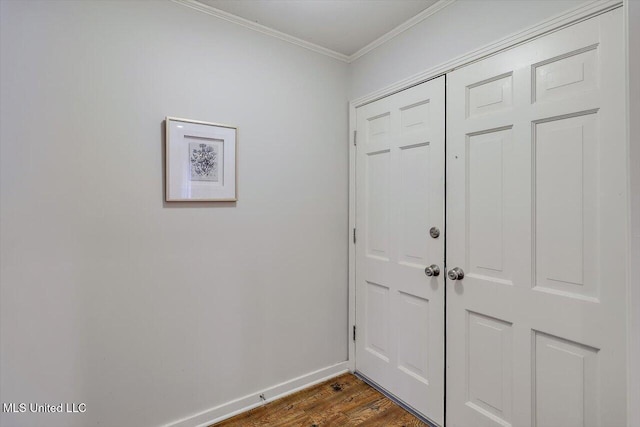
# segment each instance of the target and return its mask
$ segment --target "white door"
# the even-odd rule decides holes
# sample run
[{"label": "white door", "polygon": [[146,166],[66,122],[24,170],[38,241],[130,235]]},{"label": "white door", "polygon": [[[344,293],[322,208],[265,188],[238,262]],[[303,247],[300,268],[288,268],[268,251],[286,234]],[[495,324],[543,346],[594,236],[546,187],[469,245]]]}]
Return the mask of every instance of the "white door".
[{"label": "white door", "polygon": [[[357,329],[356,352],[356,370],[426,417],[439,424],[443,423],[444,363],[444,174],[445,81],[440,77],[357,109],[356,206],[356,321]],[[427,276],[424,269],[433,265],[441,270],[439,275]],[[439,237],[431,237],[431,228],[439,230]]]},{"label": "white door", "polygon": [[626,425],[626,367],[625,321],[627,198],[624,105],[624,63],[621,9],[617,9],[452,72],[448,77],[447,114],[447,268],[460,267],[464,273],[462,280],[447,280],[447,423],[448,427],[517,426],[561,427],[586,426],[622,427]]}]

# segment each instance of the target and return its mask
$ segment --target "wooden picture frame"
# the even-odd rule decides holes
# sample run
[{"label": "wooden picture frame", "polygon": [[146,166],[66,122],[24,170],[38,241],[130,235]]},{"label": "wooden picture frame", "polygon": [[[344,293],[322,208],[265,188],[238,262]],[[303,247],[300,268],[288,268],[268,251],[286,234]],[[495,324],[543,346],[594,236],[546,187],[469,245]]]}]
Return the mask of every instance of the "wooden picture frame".
[{"label": "wooden picture frame", "polygon": [[237,201],[237,184],[236,175],[237,153],[237,127],[214,123],[171,117],[165,117],[166,131],[165,157],[166,165],[165,174],[166,202],[203,201]]}]

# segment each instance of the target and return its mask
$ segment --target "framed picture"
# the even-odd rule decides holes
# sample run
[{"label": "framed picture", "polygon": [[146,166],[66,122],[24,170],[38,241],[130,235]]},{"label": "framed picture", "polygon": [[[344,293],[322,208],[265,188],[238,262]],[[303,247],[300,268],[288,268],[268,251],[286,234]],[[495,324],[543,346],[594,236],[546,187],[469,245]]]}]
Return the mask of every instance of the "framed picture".
[{"label": "framed picture", "polygon": [[177,118],[166,117],[166,145],[165,149],[166,161],[165,181],[166,185],[166,201],[236,201],[236,166],[237,128],[232,126]]}]

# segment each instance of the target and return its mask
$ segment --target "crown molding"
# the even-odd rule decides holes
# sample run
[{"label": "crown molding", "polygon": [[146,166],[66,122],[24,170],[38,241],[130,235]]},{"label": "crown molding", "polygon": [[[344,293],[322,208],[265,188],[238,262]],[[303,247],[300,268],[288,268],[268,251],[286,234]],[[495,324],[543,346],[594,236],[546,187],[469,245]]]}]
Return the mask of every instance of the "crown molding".
[{"label": "crown molding", "polygon": [[208,14],[227,21],[261,33],[293,44],[338,60],[345,62],[349,62],[349,56],[334,51],[315,44],[265,26],[229,13],[194,0],[172,0],[173,2]]},{"label": "crown molding", "polygon": [[261,33],[293,44],[335,59],[348,63],[350,63],[407,30],[456,1],[457,0],[440,0],[416,15],[367,45],[351,55],[346,55],[310,42],[301,39],[268,27],[205,4],[197,0],[171,0],[173,2],[227,21]]},{"label": "crown molding", "polygon": [[374,49],[385,43],[431,16],[455,2],[457,0],[440,0],[435,3],[421,12],[393,29],[354,53],[348,57],[348,62],[352,62]]},{"label": "crown molding", "polygon": [[383,88],[361,97],[351,100],[350,104],[352,108],[359,107],[444,74],[497,53],[517,46],[544,35],[622,6],[624,0],[590,0],[578,6],[551,17],[535,25],[526,28],[475,50],[466,53]]},{"label": "crown molding", "polygon": [[[623,0],[591,0],[533,26],[504,38],[482,48],[458,57],[385,88],[353,101],[354,105],[361,105],[421,82],[511,46],[519,44],[558,28],[571,24],[619,6],[623,3]],[[197,0],[170,0],[176,3],[261,33],[293,44],[346,63],[352,62],[411,28],[455,2],[457,0],[440,0],[434,4],[359,50],[351,55],[346,55],[301,39],[202,3]]]}]

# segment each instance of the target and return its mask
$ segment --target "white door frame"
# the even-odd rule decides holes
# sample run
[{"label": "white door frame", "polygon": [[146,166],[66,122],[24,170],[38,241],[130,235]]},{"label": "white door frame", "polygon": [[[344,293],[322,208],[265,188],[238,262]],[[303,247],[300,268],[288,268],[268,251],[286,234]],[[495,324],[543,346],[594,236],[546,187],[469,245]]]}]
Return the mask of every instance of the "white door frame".
[{"label": "white door frame", "polygon": [[[386,87],[349,102],[349,237],[348,314],[348,365],[351,372],[355,371],[355,343],[352,336],[355,323],[355,248],[352,235],[355,226],[355,201],[356,177],[355,173],[356,151],[356,108],[452,71],[457,68],[518,45],[597,15],[622,6],[624,0],[597,0],[591,1],[499,40]],[[640,307],[630,303],[628,317],[628,349],[633,352],[640,340],[640,329],[631,321],[640,315]],[[640,355],[628,354],[628,372],[639,376],[640,368]],[[631,426],[635,419],[632,412],[635,407],[632,401],[628,403],[628,425]],[[627,288],[630,284],[631,260],[627,269]],[[629,385],[640,382],[640,378],[629,378]],[[627,224],[629,239],[631,235],[630,224]],[[627,135],[627,151],[630,145],[629,135]],[[627,212],[627,218],[631,219],[631,212]],[[628,63],[624,70],[628,75]],[[628,177],[631,172],[627,164]],[[632,204],[628,200],[629,210]]]}]

